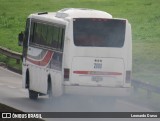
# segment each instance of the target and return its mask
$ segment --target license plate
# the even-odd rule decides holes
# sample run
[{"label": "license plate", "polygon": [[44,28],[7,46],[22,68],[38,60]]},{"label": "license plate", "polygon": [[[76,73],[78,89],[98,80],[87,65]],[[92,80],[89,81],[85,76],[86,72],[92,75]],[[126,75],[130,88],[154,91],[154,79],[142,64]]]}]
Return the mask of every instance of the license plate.
[{"label": "license plate", "polygon": [[103,81],[103,77],[97,76],[92,76],[92,81],[99,82],[99,81]]}]

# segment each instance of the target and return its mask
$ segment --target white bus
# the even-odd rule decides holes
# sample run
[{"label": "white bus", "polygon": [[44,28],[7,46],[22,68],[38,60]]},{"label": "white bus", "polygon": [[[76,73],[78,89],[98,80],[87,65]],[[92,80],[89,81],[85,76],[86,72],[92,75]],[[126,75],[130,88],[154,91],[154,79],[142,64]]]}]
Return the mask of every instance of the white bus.
[{"label": "white bus", "polygon": [[[132,47],[131,26],[128,20],[119,18],[112,18],[112,15],[102,11],[90,9],[74,8],[66,8],[68,9],[63,9],[57,12],[48,12],[31,14],[28,18],[26,23],[26,27],[25,31],[23,35],[23,87],[29,89],[29,99],[37,99],[41,95],[47,94],[51,96],[60,96],[63,94],[84,94],[93,95],[116,96],[124,96],[129,94],[131,83],[132,61]],[[21,43],[22,39],[19,39],[19,43]],[[19,38],[22,38],[21,35],[20,33]]]}]

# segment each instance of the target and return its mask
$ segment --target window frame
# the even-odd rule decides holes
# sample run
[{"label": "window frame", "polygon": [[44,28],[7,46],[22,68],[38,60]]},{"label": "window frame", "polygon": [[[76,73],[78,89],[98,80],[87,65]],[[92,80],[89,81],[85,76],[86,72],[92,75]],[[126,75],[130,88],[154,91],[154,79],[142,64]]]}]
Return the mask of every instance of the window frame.
[{"label": "window frame", "polygon": [[[115,48],[123,48],[126,40],[125,41],[126,31],[126,20],[118,19],[114,19],[100,18],[74,18],[73,21],[73,41],[75,46],[78,47],[100,47]],[[76,35],[78,32],[77,30],[76,32],[77,27],[76,29],[75,25],[77,26],[76,20],[81,20],[79,21],[83,20],[85,21],[86,19],[86,22],[90,20],[88,19],[91,19],[94,23],[95,21],[99,22],[112,21],[113,19],[113,22],[118,21],[124,23],[123,28],[124,35],[121,36],[122,41],[121,39],[121,41],[124,43],[119,44],[115,45],[117,44],[113,44],[109,43],[111,44],[107,44],[105,45],[107,46],[103,46],[106,44],[103,44],[97,46],[96,44],[92,45],[86,44],[82,45],[84,44],[80,44],[79,45],[80,41],[76,41],[76,39],[75,41]],[[113,26],[114,30],[118,30],[119,29],[115,29],[115,26],[114,28]],[[83,31],[79,31],[81,33],[85,32]],[[114,42],[117,42],[115,41],[119,42],[120,41],[115,40]],[[113,41],[107,41],[109,42],[113,42]],[[87,34],[86,34],[87,36],[89,35]],[[81,27],[84,29],[82,26]],[[117,24],[119,24],[118,22]],[[83,26],[85,26],[84,24]],[[92,35],[94,35],[93,33]],[[110,35],[109,37],[111,37]],[[87,38],[86,40],[88,40]],[[111,38],[110,40],[112,40]]]},{"label": "window frame", "polygon": [[[56,23],[49,22],[35,19],[33,19],[31,20],[30,35],[29,46],[34,46],[42,48],[46,48],[58,51],[63,51],[64,47],[65,33],[66,26],[65,25],[61,25]],[[47,30],[48,31],[50,27],[54,27],[51,29],[55,28],[53,29],[57,28],[56,29],[58,28],[58,36],[57,35],[58,39],[57,42],[59,43],[56,47],[50,46],[49,45],[51,44],[46,45],[47,41],[46,42],[45,44],[34,42],[35,37],[34,32],[36,31],[35,28],[35,24],[38,24],[43,25],[47,27],[48,27]],[[49,32],[47,32],[46,37],[47,40],[48,38],[48,36]],[[60,31],[62,31],[61,36],[60,34],[59,30]],[[54,38],[54,35],[51,37]],[[51,42],[55,42],[57,41],[53,41]]]}]

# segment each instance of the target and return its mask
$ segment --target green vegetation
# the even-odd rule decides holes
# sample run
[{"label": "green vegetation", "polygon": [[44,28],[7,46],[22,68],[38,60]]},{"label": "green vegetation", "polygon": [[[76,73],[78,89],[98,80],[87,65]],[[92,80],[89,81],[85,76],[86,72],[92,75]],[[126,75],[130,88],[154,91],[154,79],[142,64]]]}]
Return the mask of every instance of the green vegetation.
[{"label": "green vegetation", "polygon": [[[130,22],[132,26],[133,36],[133,78],[145,81],[149,81],[151,83],[156,85],[160,85],[160,53],[159,55],[160,49],[160,26],[159,28],[160,22],[160,15],[159,13],[160,9],[159,5],[160,1],[156,0],[133,0],[135,1],[127,0],[45,0],[47,1],[41,0],[13,0],[15,1],[7,0],[0,0],[1,4],[0,5],[0,46],[6,47],[15,51],[21,52],[22,48],[17,45],[17,36],[19,32],[24,30],[25,25],[25,21],[28,15],[32,13],[43,11],[56,11],[63,8],[75,7],[86,8],[90,8],[102,10],[112,14],[115,18],[127,18]],[[8,59],[0,55],[0,61],[8,61]],[[7,63],[15,65],[14,61]]]}]

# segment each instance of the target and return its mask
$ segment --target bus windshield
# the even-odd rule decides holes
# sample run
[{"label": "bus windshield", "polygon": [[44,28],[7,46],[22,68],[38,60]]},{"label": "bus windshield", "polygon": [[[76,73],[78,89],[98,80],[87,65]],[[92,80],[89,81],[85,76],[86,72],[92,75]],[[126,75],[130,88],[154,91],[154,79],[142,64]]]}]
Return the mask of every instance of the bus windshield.
[{"label": "bus windshield", "polygon": [[125,20],[109,19],[90,18],[75,18],[73,22],[73,33],[74,43],[76,46],[80,46],[97,47],[119,47],[117,48],[123,47],[125,38],[125,34],[126,22]]}]

